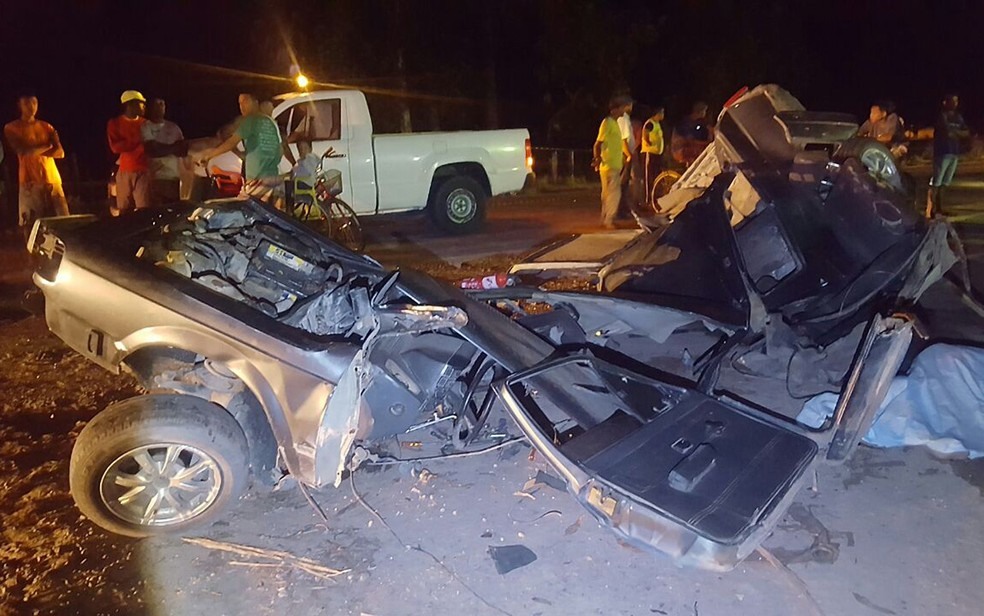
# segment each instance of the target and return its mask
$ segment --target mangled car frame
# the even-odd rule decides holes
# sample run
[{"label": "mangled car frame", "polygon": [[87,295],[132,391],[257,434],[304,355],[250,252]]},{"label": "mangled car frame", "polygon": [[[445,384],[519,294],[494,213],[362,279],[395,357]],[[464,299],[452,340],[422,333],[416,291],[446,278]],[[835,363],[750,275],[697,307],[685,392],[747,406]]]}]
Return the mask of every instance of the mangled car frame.
[{"label": "mangled car frame", "polygon": [[[83,429],[71,458],[71,491],[79,507],[96,525],[135,537],[183,530],[216,518],[253,478],[286,471],[308,486],[336,485],[363,463],[451,456],[525,439],[555,467],[570,491],[594,516],[631,543],[664,551],[686,564],[728,570],[753,550],[781,517],[816,464],[849,456],[910,347],[914,326],[903,311],[954,262],[945,226],[915,218],[903,190],[853,156],[833,163],[829,147],[841,147],[844,119],[828,115],[813,116],[782,90],[772,86],[753,89],[722,112],[716,141],[684,179],[672,226],[636,237],[603,266],[598,292],[547,291],[528,286],[467,294],[414,271],[389,272],[367,257],[351,254],[249,199],[218,201],[100,221],[85,216],[40,220],[30,240],[50,329],[80,354],[109,370],[132,372],[150,393],[109,406]],[[841,392],[836,413],[821,430],[809,430],[794,420],[806,397],[824,391]]]}]

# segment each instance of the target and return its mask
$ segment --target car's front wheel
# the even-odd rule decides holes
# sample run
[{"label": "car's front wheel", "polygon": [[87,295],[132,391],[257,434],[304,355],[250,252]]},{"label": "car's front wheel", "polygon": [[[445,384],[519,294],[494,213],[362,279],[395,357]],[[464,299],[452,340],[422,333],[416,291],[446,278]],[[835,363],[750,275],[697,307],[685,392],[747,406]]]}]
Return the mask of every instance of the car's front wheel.
[{"label": "car's front wheel", "polygon": [[242,429],[234,418],[222,408],[194,396],[170,394],[152,394],[132,398],[111,406],[95,417],[81,432],[72,453],[70,468],[70,487],[73,498],[81,512],[100,527],[115,533],[137,537],[181,532],[216,519],[227,506],[239,497],[248,482],[248,445]]}]

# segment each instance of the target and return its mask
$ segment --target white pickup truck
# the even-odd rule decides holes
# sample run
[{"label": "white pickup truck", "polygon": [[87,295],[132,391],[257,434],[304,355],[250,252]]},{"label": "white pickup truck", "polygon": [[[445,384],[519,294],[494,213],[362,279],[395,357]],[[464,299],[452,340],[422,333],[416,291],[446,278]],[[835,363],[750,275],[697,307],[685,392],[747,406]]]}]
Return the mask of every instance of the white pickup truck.
[{"label": "white pickup truck", "polygon": [[[374,135],[370,112],[364,94],[355,90],[329,90],[278,95],[273,115],[283,137],[306,133],[311,139],[314,153],[320,156],[331,147],[339,157],[322,160],[326,169],[336,169],[341,173],[343,189],[340,196],[359,215],[405,212],[426,209],[435,223],[446,232],[458,233],[476,230],[483,224],[487,199],[491,196],[520,191],[532,171],[531,145],[528,131],[524,129]],[[238,174],[242,163],[232,152],[210,161],[209,166]],[[285,173],[291,169],[285,158],[281,163],[281,171]],[[295,154],[297,145],[289,145]]]}]

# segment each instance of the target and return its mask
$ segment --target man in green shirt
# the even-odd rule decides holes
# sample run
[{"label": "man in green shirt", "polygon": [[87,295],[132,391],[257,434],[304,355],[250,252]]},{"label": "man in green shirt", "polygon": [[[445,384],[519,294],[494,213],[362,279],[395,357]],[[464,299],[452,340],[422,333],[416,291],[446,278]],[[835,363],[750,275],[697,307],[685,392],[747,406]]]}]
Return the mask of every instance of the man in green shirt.
[{"label": "man in green shirt", "polygon": [[245,179],[243,194],[254,198],[278,209],[283,209],[285,200],[285,184],[279,170],[279,165],[282,155],[281,138],[278,128],[273,119],[261,111],[258,99],[253,94],[245,93],[239,95],[239,105],[242,117],[234,133],[225,141],[217,147],[205,152],[200,156],[203,162],[234,149],[242,142],[245,150]]},{"label": "man in green shirt", "polygon": [[620,177],[623,166],[631,157],[628,148],[618,124],[618,120],[626,111],[629,104],[624,97],[616,97],[609,103],[609,114],[602,121],[596,141],[593,148],[593,167],[599,171],[601,182],[601,221],[604,228],[614,228],[614,220],[617,214],[621,193]]}]

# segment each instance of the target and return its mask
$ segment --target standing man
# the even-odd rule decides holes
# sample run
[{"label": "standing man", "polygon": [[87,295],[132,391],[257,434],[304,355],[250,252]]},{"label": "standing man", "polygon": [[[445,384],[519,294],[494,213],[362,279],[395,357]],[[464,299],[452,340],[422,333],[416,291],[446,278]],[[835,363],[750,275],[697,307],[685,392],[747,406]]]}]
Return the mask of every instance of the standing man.
[{"label": "standing man", "polygon": [[182,131],[175,123],[165,119],[166,105],[164,99],[156,98],[151,100],[146,119],[141,129],[141,134],[145,150],[149,158],[149,166],[151,173],[151,201],[156,206],[180,201],[179,157],[186,156],[187,148]]},{"label": "standing man", "polygon": [[626,210],[631,211],[636,204],[634,183],[640,176],[638,168],[638,151],[639,145],[633,125],[631,117],[634,107],[634,101],[629,95],[623,95],[615,98],[623,105],[624,111],[618,119],[618,125],[629,155],[621,172],[620,181],[619,217],[627,216]]},{"label": "standing man", "polygon": [[17,156],[19,166],[18,223],[24,234],[29,233],[34,221],[40,217],[54,214],[63,216],[69,213],[59,172],[54,160],[64,158],[64,152],[57,133],[51,125],[36,118],[38,107],[38,98],[29,94],[18,97],[20,118],[5,125],[4,134],[10,147]]},{"label": "standing man", "polygon": [[614,220],[617,214],[621,193],[621,176],[625,161],[629,158],[628,144],[622,135],[617,119],[625,112],[627,107],[623,98],[613,98],[609,105],[609,113],[601,123],[596,141],[593,147],[593,167],[599,171],[601,183],[601,221],[603,226],[609,229],[614,228]]},{"label": "standing man", "polygon": [[656,204],[651,202],[651,195],[653,184],[661,171],[662,165],[661,161],[664,149],[663,131],[660,122],[664,119],[665,111],[663,107],[657,107],[652,116],[643,124],[641,150],[644,157],[643,164],[645,168],[644,176],[645,180],[646,203],[653,208]]},{"label": "standing man", "polygon": [[117,201],[118,214],[122,215],[137,209],[142,209],[151,206],[151,176],[149,162],[142,135],[146,100],[140,92],[133,90],[126,90],[121,96],[122,111],[120,115],[110,120],[107,125],[107,137],[111,151],[119,157],[119,167],[116,177]]},{"label": "standing man", "polygon": [[957,168],[961,142],[971,135],[959,109],[959,97],[955,94],[950,94],[943,99],[941,111],[935,126],[933,147],[934,159],[934,173],[929,190],[925,215],[928,219],[935,213],[943,214],[943,189],[950,185]]},{"label": "standing man", "polygon": [[278,209],[284,209],[285,193],[284,181],[279,172],[279,164],[282,157],[281,139],[278,128],[273,119],[261,112],[259,101],[255,95],[247,93],[239,94],[238,100],[242,118],[232,135],[217,147],[203,153],[200,158],[203,162],[236,148],[239,143],[243,143],[246,152],[245,161],[245,182],[242,194],[252,197]]}]

